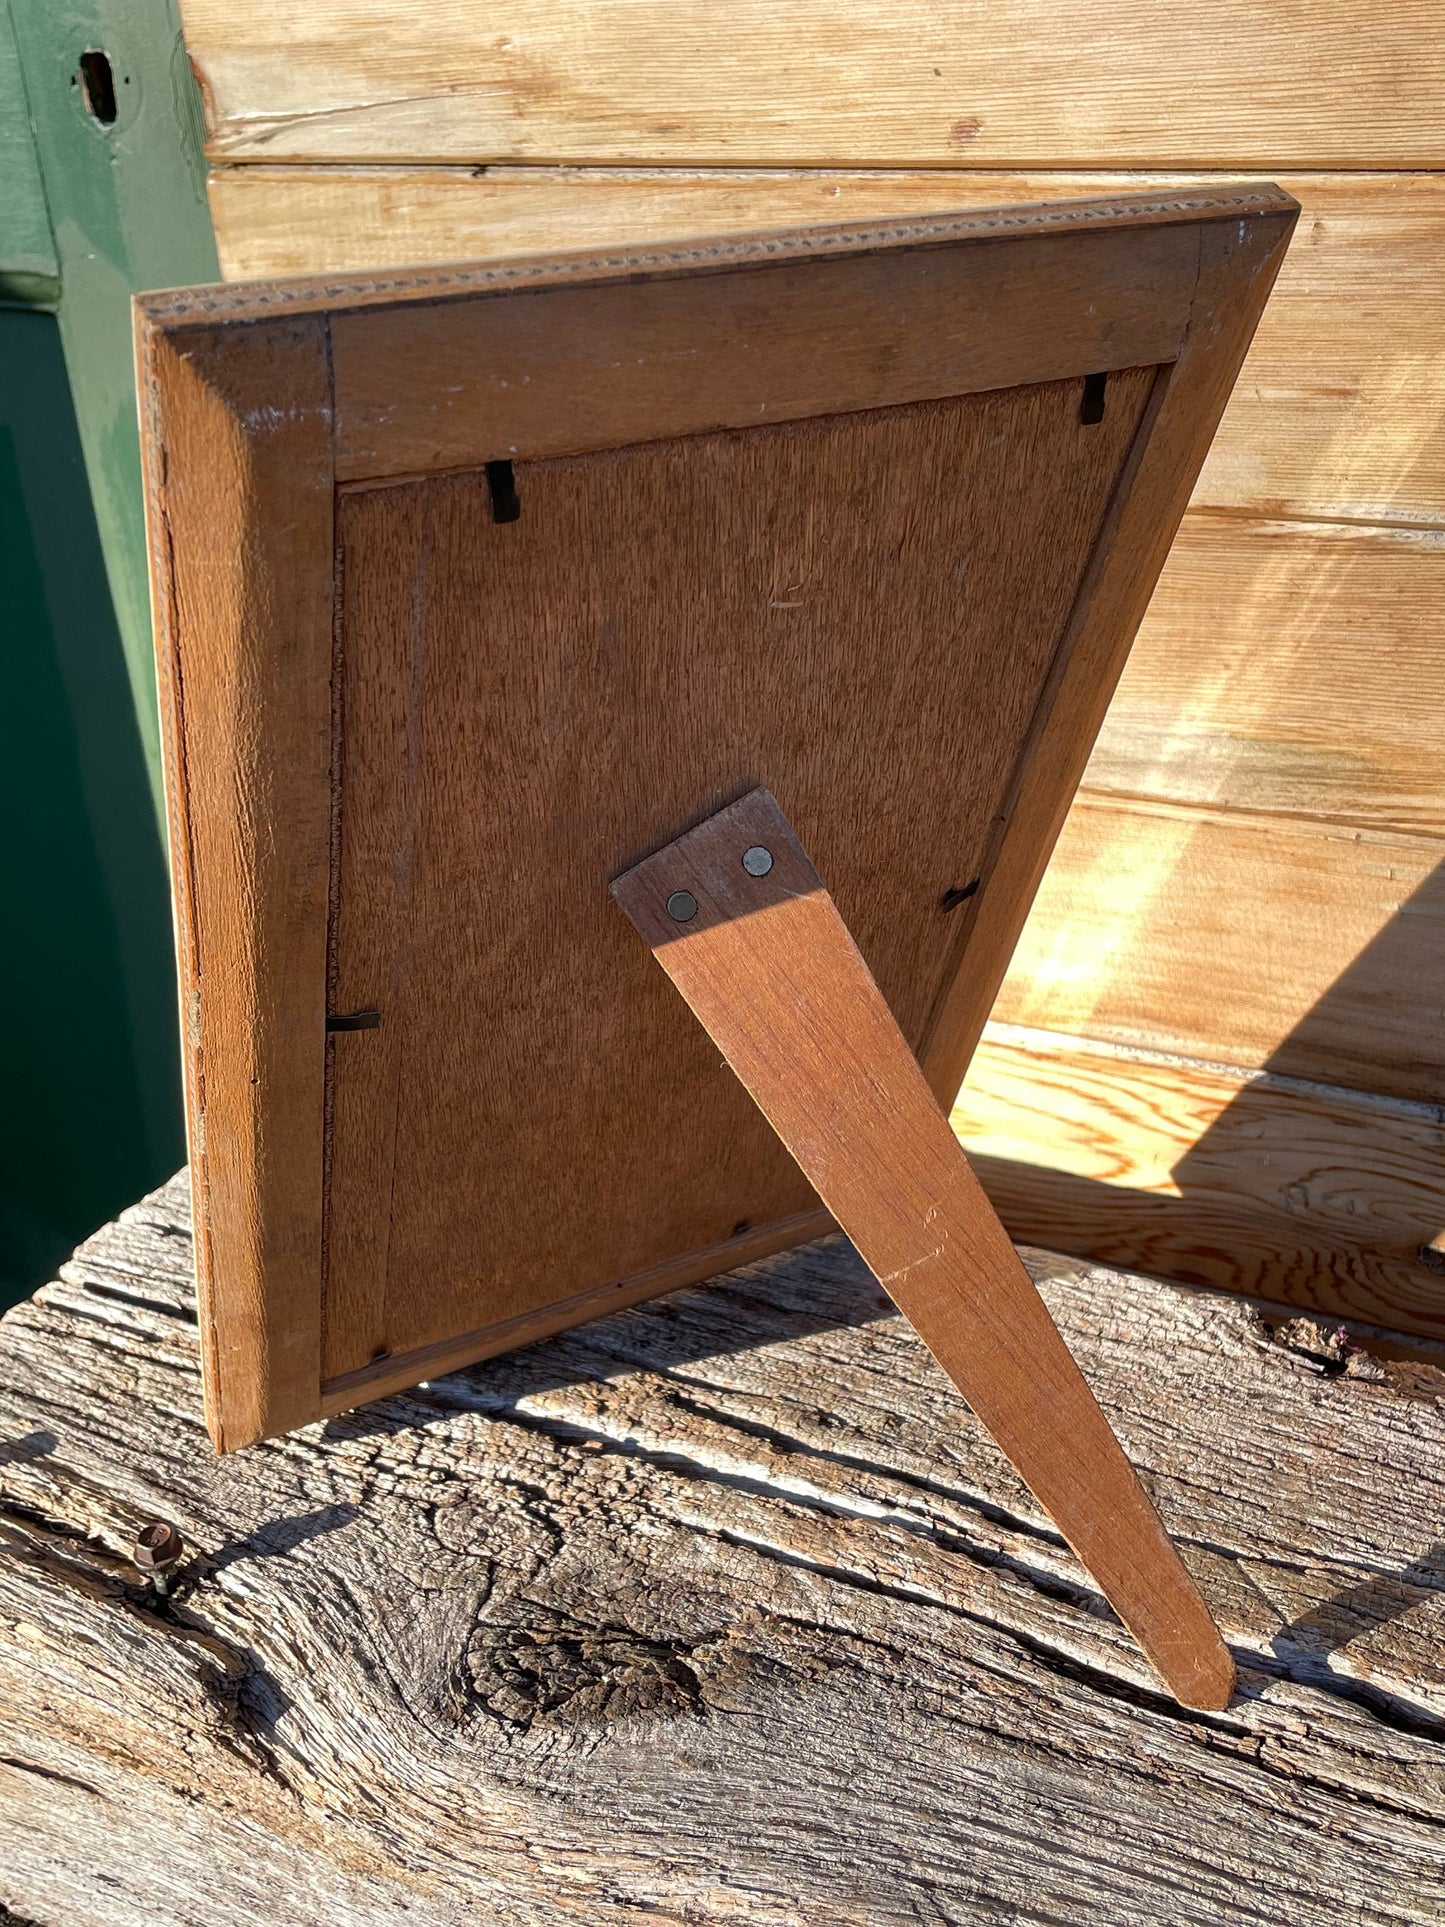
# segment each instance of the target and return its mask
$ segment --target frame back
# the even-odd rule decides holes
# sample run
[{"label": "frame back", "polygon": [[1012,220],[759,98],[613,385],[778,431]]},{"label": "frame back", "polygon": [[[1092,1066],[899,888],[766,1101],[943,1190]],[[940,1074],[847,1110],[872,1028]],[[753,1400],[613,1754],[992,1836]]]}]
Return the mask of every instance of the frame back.
[{"label": "frame back", "polygon": [[643,253],[145,297],[138,305],[150,520],[182,982],[208,1421],[226,1450],[818,1234],[829,1225],[808,1185],[609,899],[608,883],[652,849],[755,785],[773,790],[812,854],[941,1102],[957,1089],[1283,251],[1296,210],[1277,189],[1246,187],[682,245]]}]

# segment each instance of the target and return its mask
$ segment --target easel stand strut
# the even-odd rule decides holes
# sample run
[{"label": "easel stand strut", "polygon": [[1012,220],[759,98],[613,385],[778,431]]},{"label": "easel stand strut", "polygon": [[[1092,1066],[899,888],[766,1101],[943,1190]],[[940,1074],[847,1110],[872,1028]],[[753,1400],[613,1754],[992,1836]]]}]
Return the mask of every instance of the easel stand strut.
[{"label": "easel stand strut", "polygon": [[625,873],[612,886],[614,896],[857,1250],[1058,1526],[1177,1698],[1195,1709],[1225,1708],[1236,1681],[1233,1663],[1193,1582],[982,1189],[836,907],[773,796],[757,789]]}]

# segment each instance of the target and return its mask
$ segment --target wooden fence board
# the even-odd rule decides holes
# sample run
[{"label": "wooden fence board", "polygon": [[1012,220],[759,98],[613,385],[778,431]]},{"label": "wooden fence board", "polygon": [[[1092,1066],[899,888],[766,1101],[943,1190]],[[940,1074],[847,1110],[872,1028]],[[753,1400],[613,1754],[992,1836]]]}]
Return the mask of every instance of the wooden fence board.
[{"label": "wooden fence board", "polygon": [[1206,1286],[1236,1290],[1445,1338],[1445,1251],[1432,1244],[1445,1230],[1440,1174],[1445,1158],[1445,1110],[1261,1074],[1253,1076],[993,1024],[976,1054],[952,1119],[991,1198],[1014,1237]]},{"label": "wooden fence board", "polygon": [[1196,804],[1347,819],[1356,824],[1445,834],[1445,699],[1445,532],[1348,525],[1269,522],[1194,512],[1182,524],[1085,776],[1090,788]]},{"label": "wooden fence board", "polygon": [[1309,9],[1219,0],[1203,9],[1129,0],[1102,15],[1092,0],[1052,0],[1044,20],[1021,0],[999,7],[976,0],[816,0],[786,8],[751,0],[720,8],[700,0],[659,0],[625,6],[512,0],[439,13],[421,0],[252,0],[184,0],[187,45],[206,95],[214,156],[262,159],[659,162],[820,164],[1161,166],[1430,167],[1445,163],[1445,47],[1430,0],[1371,6],[1360,0],[1321,0]]},{"label": "wooden fence board", "polygon": [[1445,1067],[1445,841],[1264,815],[1217,813],[1085,794],[1073,808],[993,1013],[997,1020],[1402,1096],[1437,1101]]}]

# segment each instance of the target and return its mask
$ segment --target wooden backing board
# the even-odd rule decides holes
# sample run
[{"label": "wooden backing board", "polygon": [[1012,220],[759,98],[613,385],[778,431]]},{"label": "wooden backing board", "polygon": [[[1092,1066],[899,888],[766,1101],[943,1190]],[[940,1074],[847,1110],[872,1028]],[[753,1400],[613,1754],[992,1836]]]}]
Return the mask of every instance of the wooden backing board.
[{"label": "wooden backing board", "polygon": [[[340,867],[334,934],[334,1008],[380,1007],[381,1030],[336,1036],[325,1369],[329,1379],[477,1327],[477,1248],[456,1229],[471,1220],[486,1243],[486,1306],[502,1319],[810,1209],[813,1195],[746,1101],[629,953],[601,881],[768,770],[839,878],[840,899],[915,1046],[950,969],[959,918],[943,899],[981,874],[996,803],[1010,776],[1117,473],[1155,380],[1149,369],[1120,376],[1101,424],[1079,424],[1079,385],[1071,382],[515,467],[521,519],[494,523],[485,481],[472,473],[343,496],[338,539],[344,567]],[[605,1144],[606,1211],[580,1177]],[[1055,541],[1040,554],[1036,515],[1045,502]],[[537,1172],[563,1161],[539,1214]],[[488,1129],[458,1136],[456,1117],[480,1114]]]},{"label": "wooden backing board", "polygon": [[[405,274],[151,295],[138,303],[158,638],[167,725],[209,1423],[226,1450],[812,1234],[824,1221],[809,1189],[607,903],[607,883],[650,849],[760,782],[773,788],[808,841],[936,1094],[953,1098],[1289,236],[1295,205],[1275,188],[1240,187]],[[376,1027],[328,1032],[327,1018],[376,1010]]]}]

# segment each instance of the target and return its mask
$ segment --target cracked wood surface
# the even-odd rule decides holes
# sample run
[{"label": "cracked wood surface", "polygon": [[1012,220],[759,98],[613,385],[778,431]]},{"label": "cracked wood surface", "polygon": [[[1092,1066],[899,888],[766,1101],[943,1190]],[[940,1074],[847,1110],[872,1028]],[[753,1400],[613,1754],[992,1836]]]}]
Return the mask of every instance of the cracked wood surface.
[{"label": "cracked wood surface", "polygon": [[[0,1325],[0,1901],[40,1927],[202,1927],[639,1921],[791,1927],[911,1922],[1437,1924],[1445,1913],[1444,1372],[1417,1357],[1385,1360],[1285,1314],[1032,1253],[1029,1265],[1240,1660],[1241,1691],[1224,1715],[1183,1714],[1168,1698],[1035,1505],[844,1241],[838,1237],[218,1462],[202,1431],[186,1190],[179,1179],[90,1240],[54,1283]],[[147,1594],[125,1556],[138,1525],[157,1515],[178,1524],[191,1551],[169,1603]]]}]

